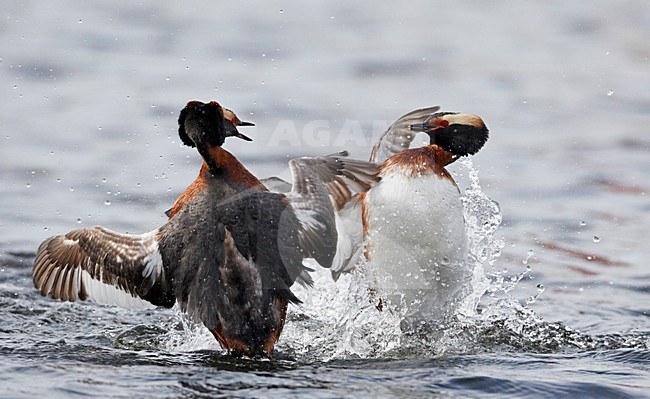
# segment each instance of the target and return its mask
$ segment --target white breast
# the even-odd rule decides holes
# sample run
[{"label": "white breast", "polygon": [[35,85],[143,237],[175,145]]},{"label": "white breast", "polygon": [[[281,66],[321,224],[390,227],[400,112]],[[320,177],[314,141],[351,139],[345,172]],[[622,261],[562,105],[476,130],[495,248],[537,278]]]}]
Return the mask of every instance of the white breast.
[{"label": "white breast", "polygon": [[397,305],[402,299],[411,310],[418,309],[418,313],[440,313],[467,282],[469,272],[465,260],[467,253],[467,238],[459,190],[453,182],[434,174],[408,178],[400,173],[383,177],[381,182],[372,188],[366,195],[366,219],[368,230],[366,249],[369,260],[368,267],[374,274],[382,297]]}]

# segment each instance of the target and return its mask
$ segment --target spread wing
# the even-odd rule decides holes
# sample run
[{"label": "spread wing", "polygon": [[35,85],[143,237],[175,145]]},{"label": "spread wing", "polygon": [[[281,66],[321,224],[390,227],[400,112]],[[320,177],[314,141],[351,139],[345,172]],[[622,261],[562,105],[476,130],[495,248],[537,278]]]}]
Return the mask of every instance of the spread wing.
[{"label": "spread wing", "polygon": [[426,118],[440,109],[439,105],[434,107],[425,108],[412,111],[402,116],[389,127],[387,131],[383,133],[373,147],[370,158],[370,162],[378,163],[382,162],[394,154],[409,148],[412,142],[415,137],[416,133],[409,129],[410,124],[422,123]]},{"label": "spread wing", "polygon": [[374,182],[378,180],[378,167],[374,164],[362,161],[351,160],[344,158],[347,154],[343,152],[335,155],[320,157],[292,159],[289,163],[292,172],[294,184],[289,196],[292,206],[302,226],[300,237],[301,246],[308,256],[314,258],[322,267],[331,267],[333,261],[337,252],[338,242],[337,224],[335,211],[342,208],[353,196],[351,189],[358,192],[366,192]]},{"label": "spread wing", "polygon": [[158,249],[158,241],[159,229],[140,235],[120,234],[98,226],[71,231],[67,234],[49,238],[39,246],[32,273],[34,285],[44,296],[50,294],[52,298],[64,301],[73,301],[90,299],[99,303],[116,305],[128,308],[151,308],[158,305],[172,307],[175,299],[168,289],[163,262]]},{"label": "spread wing", "polygon": [[[313,163],[309,166],[316,176],[325,186],[337,211],[342,209],[353,197],[355,193],[361,193],[365,192],[379,179],[378,175],[379,169],[377,165],[369,162],[349,159],[347,151],[337,153],[321,157],[315,157],[311,158],[307,157],[298,159],[305,160],[313,160]],[[272,192],[283,193],[290,193],[293,188],[292,184],[278,177],[271,177],[260,180],[267,189]]]}]

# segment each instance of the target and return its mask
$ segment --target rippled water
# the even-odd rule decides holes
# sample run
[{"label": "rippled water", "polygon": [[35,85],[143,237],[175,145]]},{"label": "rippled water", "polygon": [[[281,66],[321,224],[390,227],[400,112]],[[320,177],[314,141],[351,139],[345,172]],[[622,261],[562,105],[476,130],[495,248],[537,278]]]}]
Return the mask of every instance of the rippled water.
[{"label": "rippled water", "polygon": [[[37,1],[7,4],[0,24],[3,104],[0,155],[0,309],[0,397],[245,397],[276,396],[350,397],[359,395],[469,397],[650,397],[650,274],[647,269],[650,204],[648,200],[650,101],[650,3],[628,0],[615,3],[486,3],[466,1],[435,5],[422,1],[403,6],[373,2],[259,3],[252,6],[208,2],[169,4],[150,1],[98,3]],[[286,156],[320,154],[349,149],[353,157],[367,158],[372,142],[391,121],[411,109],[438,104],[446,109],[483,115],[492,133],[480,154],[451,168],[463,190],[476,265],[473,292],[482,293],[476,313],[470,307],[442,325],[429,325],[411,334],[402,334],[394,316],[373,311],[360,275],[344,276],[336,285],[319,269],[316,291],[296,290],[305,303],[291,309],[276,361],[256,361],[226,357],[207,331],[187,324],[175,310],[132,311],[86,303],[60,303],[40,296],[32,287],[30,275],[36,248],[45,237],[94,224],[132,233],[145,232],[165,221],[163,213],[198,171],[199,157],[176,140],[176,115],[187,99],[218,100],[258,126],[245,132],[256,141],[226,144],[258,176],[287,175]]]}]

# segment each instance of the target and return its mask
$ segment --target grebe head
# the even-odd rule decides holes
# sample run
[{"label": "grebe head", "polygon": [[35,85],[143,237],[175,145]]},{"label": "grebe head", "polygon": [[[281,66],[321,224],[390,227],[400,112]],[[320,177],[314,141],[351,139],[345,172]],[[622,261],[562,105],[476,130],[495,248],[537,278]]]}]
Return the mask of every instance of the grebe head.
[{"label": "grebe head", "polygon": [[190,101],[180,113],[178,121],[179,127],[179,135],[183,143],[191,147],[202,147],[207,145],[214,146],[221,146],[224,142],[226,137],[238,137],[247,141],[252,141],[250,138],[238,132],[236,126],[250,126],[254,124],[247,122],[241,122],[232,111],[223,109],[218,102],[214,101],[206,103],[199,101]]},{"label": "grebe head", "polygon": [[483,147],[487,140],[489,135],[489,131],[482,119],[478,115],[449,112],[440,112],[431,115],[422,123],[410,125],[410,129],[417,132],[424,132],[428,134],[430,138],[430,144],[435,144],[455,155],[459,156],[472,155],[476,153]]}]

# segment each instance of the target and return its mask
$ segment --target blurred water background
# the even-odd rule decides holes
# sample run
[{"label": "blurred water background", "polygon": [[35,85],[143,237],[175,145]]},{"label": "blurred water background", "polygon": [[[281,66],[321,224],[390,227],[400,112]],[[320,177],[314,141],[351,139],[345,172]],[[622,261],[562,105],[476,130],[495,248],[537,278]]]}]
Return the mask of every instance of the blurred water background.
[{"label": "blurred water background", "polygon": [[[650,273],[648,267],[650,144],[650,3],[642,1],[459,2],[253,2],[128,2],[36,1],[4,2],[0,30],[1,119],[0,150],[0,375],[1,398],[62,397],[341,397],[371,394],[381,397],[649,397],[650,388]],[[354,279],[348,276],[336,286],[319,273],[317,291],[300,293],[306,305],[292,309],[278,349],[286,359],[264,362],[225,357],[207,331],[188,326],[174,310],[130,311],[88,303],[63,304],[40,296],[31,286],[31,264],[38,244],[46,237],[96,223],[118,231],[140,233],[164,223],[164,212],[198,172],[199,154],[181,145],[176,133],[178,112],[190,99],[216,100],[258,126],[245,130],[254,143],[230,141],[225,145],[257,176],[288,175],[286,160],[294,156],[323,154],[346,149],[356,158],[366,158],[375,139],[393,120],[412,109],[438,104],[445,110],[481,114],[492,132],[486,147],[468,163],[453,165],[452,172],[467,195],[468,212],[497,230],[474,229],[473,238],[488,255],[482,265],[490,283],[475,317],[440,327],[430,342],[410,341],[367,312],[350,321],[345,296],[355,293]]]}]

